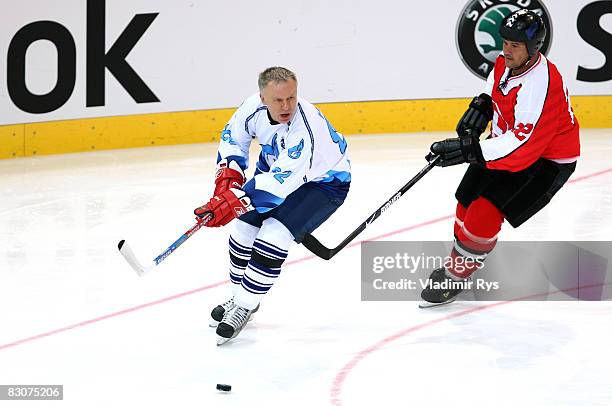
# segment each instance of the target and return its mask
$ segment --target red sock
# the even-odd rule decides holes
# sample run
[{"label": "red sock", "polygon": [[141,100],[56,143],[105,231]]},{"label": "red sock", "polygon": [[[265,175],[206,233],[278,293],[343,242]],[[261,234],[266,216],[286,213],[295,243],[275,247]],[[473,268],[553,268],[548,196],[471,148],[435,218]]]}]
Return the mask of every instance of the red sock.
[{"label": "red sock", "polygon": [[464,210],[460,203],[457,207],[457,216],[455,226],[455,243],[446,269],[453,275],[459,278],[467,278],[475,271],[481,267],[487,254],[492,251],[497,241],[497,237],[504,219],[502,212],[485,198],[479,197]]},{"label": "red sock", "polygon": [[467,208],[464,206],[459,202],[457,202],[456,210],[456,214],[454,226],[454,233],[455,237],[458,234],[462,227],[464,222],[465,216],[467,212]]}]

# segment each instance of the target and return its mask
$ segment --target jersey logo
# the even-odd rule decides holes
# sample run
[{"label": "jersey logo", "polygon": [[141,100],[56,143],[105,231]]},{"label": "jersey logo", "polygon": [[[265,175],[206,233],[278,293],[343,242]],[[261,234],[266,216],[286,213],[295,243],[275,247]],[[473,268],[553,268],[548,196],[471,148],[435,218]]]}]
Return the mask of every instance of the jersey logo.
[{"label": "jersey logo", "polygon": [[268,155],[271,155],[277,158],[279,154],[279,152],[277,144],[277,140],[278,134],[275,133],[272,139],[270,144],[261,144],[262,149],[262,153],[265,159]]},{"label": "jersey logo", "polygon": [[228,129],[229,125],[230,124],[226,125],[224,129],[221,133],[221,137],[222,141],[228,142],[232,145],[237,145],[237,144],[233,139],[231,136],[231,130]]},{"label": "jersey logo", "polygon": [[523,141],[527,138],[526,137],[525,135],[521,135],[521,133],[523,133],[527,135],[531,133],[534,127],[534,125],[533,124],[529,124],[519,123],[518,126],[511,130],[519,141]]},{"label": "jersey logo", "polygon": [[[507,94],[501,93],[502,97],[499,101],[495,103],[495,109],[498,114],[498,118],[496,122],[496,126],[500,130],[499,134],[503,134],[510,130],[511,131],[514,127],[515,120],[514,113],[514,107],[516,104],[518,93],[523,86],[520,84],[508,90]],[[499,88],[496,88],[495,92],[500,92]]]},{"label": "jersey logo", "polygon": [[347,147],[347,143],[342,134],[338,133],[328,120],[323,115],[319,109],[318,112],[319,116],[325,120],[329,130],[330,136],[333,142],[338,145],[341,154],[344,155],[345,152]]},{"label": "jersey logo", "polygon": [[279,168],[278,167],[274,167],[270,172],[275,173],[274,177],[279,183],[283,184],[286,178],[288,178],[292,173],[292,171],[283,171]]},{"label": "jersey logo", "polygon": [[289,148],[288,152],[288,156],[293,159],[298,159],[301,155],[304,145],[304,140],[302,139],[299,144],[293,147]]}]

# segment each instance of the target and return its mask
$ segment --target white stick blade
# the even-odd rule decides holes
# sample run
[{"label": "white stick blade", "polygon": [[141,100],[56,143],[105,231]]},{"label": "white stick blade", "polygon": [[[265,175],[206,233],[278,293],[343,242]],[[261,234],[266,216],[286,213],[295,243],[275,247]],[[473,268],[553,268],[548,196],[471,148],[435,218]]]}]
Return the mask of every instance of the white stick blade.
[{"label": "white stick blade", "polygon": [[144,267],[140,263],[136,258],[132,250],[129,246],[125,240],[121,240],[118,245],[119,251],[128,263],[136,272],[140,277],[149,269]]}]

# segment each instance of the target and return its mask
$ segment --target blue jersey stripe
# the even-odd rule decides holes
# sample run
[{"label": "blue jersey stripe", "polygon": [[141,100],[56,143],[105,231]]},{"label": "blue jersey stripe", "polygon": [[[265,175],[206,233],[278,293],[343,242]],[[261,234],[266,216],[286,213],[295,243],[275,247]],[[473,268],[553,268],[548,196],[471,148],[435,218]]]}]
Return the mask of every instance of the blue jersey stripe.
[{"label": "blue jersey stripe", "polygon": [[255,189],[255,179],[253,178],[245,184],[243,189],[245,193],[249,196],[252,204],[259,213],[264,213],[273,209],[281,204],[285,199],[279,197],[273,194],[263,190]]},{"label": "blue jersey stripe", "polygon": [[298,108],[302,117],[309,134],[311,141],[311,150],[310,165],[309,169],[312,168],[312,164],[314,155],[314,138],[312,130],[306,118],[306,116],[300,104],[298,102]]},{"label": "blue jersey stripe", "polygon": [[346,171],[338,171],[330,170],[326,172],[327,178],[325,178],[321,180],[315,181],[321,183],[337,182],[344,183],[351,182],[351,173]]},{"label": "blue jersey stripe", "polygon": [[255,112],[254,112],[246,118],[245,123],[245,132],[250,135],[251,135],[248,130],[248,123],[258,112],[263,110],[267,110],[267,106],[259,106],[261,107],[257,108]]},{"label": "blue jersey stripe", "polygon": [[256,165],[256,169],[258,169],[261,173],[270,171],[270,167],[265,158],[265,153],[264,155],[263,150],[259,155],[259,159]]}]

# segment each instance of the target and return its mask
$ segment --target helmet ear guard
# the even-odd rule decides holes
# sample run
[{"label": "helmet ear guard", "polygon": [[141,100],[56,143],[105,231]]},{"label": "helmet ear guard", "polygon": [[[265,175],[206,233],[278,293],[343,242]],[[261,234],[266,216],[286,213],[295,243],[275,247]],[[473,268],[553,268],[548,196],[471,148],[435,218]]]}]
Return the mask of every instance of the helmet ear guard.
[{"label": "helmet ear guard", "polygon": [[525,9],[521,9],[505,17],[500,26],[499,32],[502,38],[506,40],[525,43],[529,56],[532,57],[542,48],[547,32],[544,22],[541,16],[532,11]]}]

